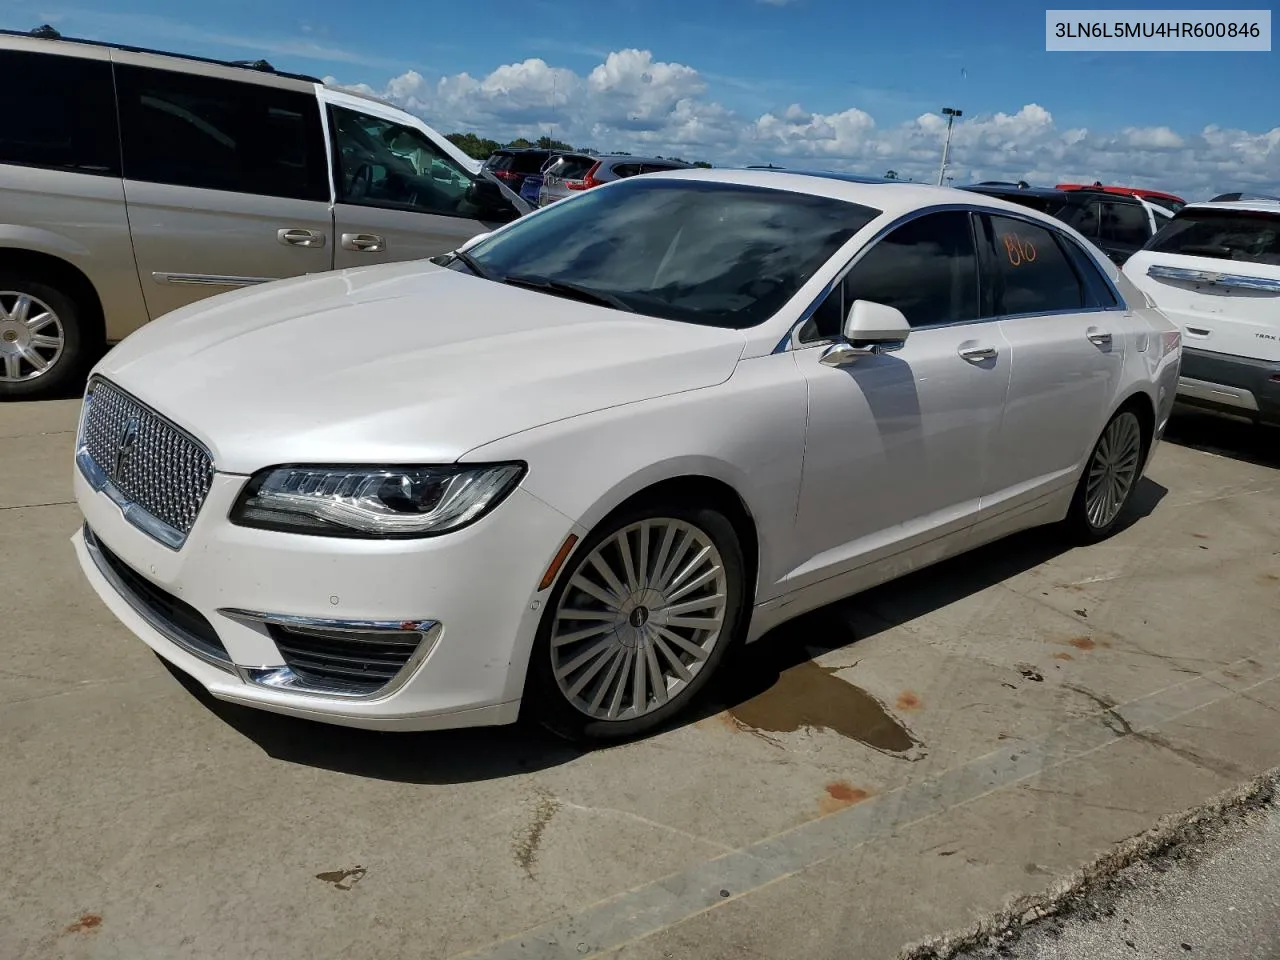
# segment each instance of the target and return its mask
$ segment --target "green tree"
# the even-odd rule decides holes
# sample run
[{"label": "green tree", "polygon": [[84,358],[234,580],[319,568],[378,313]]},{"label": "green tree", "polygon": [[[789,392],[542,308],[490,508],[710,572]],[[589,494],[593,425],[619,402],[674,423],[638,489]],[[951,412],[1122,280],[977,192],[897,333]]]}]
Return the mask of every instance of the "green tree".
[{"label": "green tree", "polygon": [[542,136],[536,141],[536,146],[541,149],[563,152],[573,152],[574,148],[569,143],[554,139],[548,136]]},{"label": "green tree", "polygon": [[521,149],[533,147],[534,144],[526,138],[520,137],[513,140],[506,144],[507,147],[515,149]]},{"label": "green tree", "polygon": [[702,160],[693,162],[693,166],[697,168],[712,168],[712,164],[708,162]]},{"label": "green tree", "polygon": [[470,157],[481,160],[485,159],[500,147],[498,142],[490,139],[480,137],[474,132],[461,133],[456,132],[447,135],[447,139]]}]

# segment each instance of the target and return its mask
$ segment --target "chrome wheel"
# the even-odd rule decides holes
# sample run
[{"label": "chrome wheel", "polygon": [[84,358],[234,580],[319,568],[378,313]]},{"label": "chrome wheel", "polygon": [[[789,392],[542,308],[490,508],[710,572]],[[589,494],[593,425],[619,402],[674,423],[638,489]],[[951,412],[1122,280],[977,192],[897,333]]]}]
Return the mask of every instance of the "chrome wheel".
[{"label": "chrome wheel", "polygon": [[44,374],[56,364],[65,349],[65,333],[62,322],[56,313],[43,301],[27,293],[0,290],[0,381],[9,382],[30,381]]},{"label": "chrome wheel", "polygon": [[1141,428],[1136,415],[1123,411],[1110,422],[1095,448],[1088,470],[1085,494],[1085,510],[1088,521],[1093,528],[1102,529],[1110,525],[1119,514],[1135,484],[1139,473],[1142,444]]},{"label": "chrome wheel", "polygon": [[623,527],[578,561],[559,599],[550,639],[551,665],[560,690],[577,711],[595,719],[615,721],[632,720],[656,711],[680,695],[704,667],[722,637],[727,607],[728,583],[723,557],[708,535],[693,524],[672,518],[650,518]]}]

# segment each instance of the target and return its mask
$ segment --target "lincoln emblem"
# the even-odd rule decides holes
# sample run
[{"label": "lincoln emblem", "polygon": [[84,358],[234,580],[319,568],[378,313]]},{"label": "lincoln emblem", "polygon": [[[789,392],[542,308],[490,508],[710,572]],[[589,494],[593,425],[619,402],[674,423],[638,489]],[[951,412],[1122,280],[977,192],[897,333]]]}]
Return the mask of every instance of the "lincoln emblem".
[{"label": "lincoln emblem", "polygon": [[128,460],[133,453],[137,444],[139,429],[139,420],[135,417],[131,417],[125,424],[121,431],[117,446],[110,476],[111,480],[118,483],[121,479]]}]

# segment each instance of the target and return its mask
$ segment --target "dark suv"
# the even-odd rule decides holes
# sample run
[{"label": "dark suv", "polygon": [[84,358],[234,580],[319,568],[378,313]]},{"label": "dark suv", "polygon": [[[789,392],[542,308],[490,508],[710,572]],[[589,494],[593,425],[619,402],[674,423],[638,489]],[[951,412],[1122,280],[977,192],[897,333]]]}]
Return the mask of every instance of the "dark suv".
[{"label": "dark suv", "polygon": [[538,148],[505,148],[494,152],[485,162],[484,169],[490,172],[518,195],[527,177],[540,175],[542,168],[553,155],[552,151]]},{"label": "dark suv", "polygon": [[1173,215],[1170,210],[1139,197],[1089,188],[1067,190],[1031,187],[1024,184],[1005,184],[983,183],[963,186],[959,189],[997,197],[1046,213],[1070,225],[1098,246],[1117,264],[1121,265],[1147,242]]}]

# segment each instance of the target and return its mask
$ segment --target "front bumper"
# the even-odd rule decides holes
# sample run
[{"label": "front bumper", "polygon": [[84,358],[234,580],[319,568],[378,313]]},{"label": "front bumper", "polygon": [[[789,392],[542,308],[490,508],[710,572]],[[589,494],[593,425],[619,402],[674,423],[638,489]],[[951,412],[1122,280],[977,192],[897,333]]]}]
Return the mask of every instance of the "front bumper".
[{"label": "front bumper", "polygon": [[1263,422],[1280,423],[1280,362],[1258,360],[1184,347],[1177,400],[1187,404],[1225,412]]},{"label": "front bumper", "polygon": [[[232,525],[226,516],[247,478],[219,473],[182,549],[167,548],[125,519],[118,505],[94,491],[77,468],[73,487],[86,524],[72,539],[84,575],[115,616],[152,649],[221,700],[330,723],[377,729],[426,730],[513,722],[518,715],[528,657],[540,615],[539,580],[573,526],[564,516],[518,487],[488,518],[453,534],[419,540],[373,541],[315,537],[258,530]],[[280,623],[387,626],[401,624],[422,642],[403,670],[377,692],[360,696],[300,686],[281,650]]]}]

